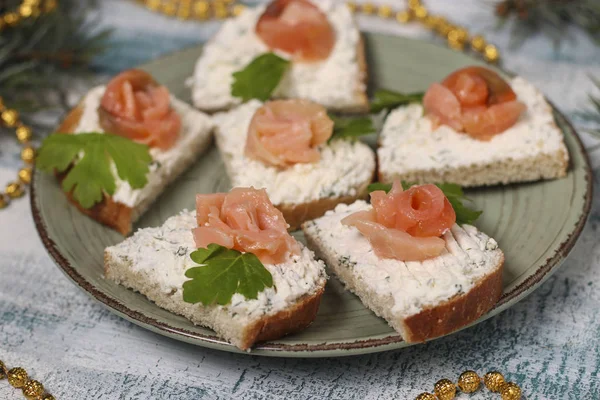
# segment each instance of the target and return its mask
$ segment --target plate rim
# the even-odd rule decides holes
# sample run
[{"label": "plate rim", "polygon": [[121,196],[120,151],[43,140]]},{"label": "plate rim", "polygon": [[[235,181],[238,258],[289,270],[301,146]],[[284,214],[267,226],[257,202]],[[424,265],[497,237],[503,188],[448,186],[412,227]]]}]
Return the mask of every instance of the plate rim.
[{"label": "plate rim", "polygon": [[[36,183],[36,175],[40,173],[35,167],[30,188],[30,205],[35,226],[44,247],[58,268],[90,297],[102,304],[111,311],[137,325],[167,337],[204,347],[236,353],[280,357],[324,357],[354,355],[397,349],[403,341],[398,334],[347,342],[343,341],[317,344],[292,344],[268,342],[259,344],[253,348],[251,352],[244,352],[217,336],[201,334],[181,328],[177,328],[136,311],[95,287],[80,274],[59,251],[55,242],[51,239],[37,204]],[[584,204],[576,224],[565,240],[558,245],[555,254],[549,258],[531,275],[508,293],[504,293],[496,305],[483,317],[487,319],[507,309],[511,300],[518,302],[531,293],[557,270],[572,250],[580,237],[590,215],[593,197],[593,174],[588,153],[577,131],[567,117],[549,100],[544,96],[552,108],[554,115],[561,118],[561,122],[571,130],[577,149],[582,154],[585,184]],[[442,49],[447,49],[429,41],[392,35],[369,32],[361,32],[368,36],[382,36],[418,42]],[[197,44],[159,57],[164,58],[203,46]],[[142,68],[148,64],[159,60],[155,59],[138,66]]]}]

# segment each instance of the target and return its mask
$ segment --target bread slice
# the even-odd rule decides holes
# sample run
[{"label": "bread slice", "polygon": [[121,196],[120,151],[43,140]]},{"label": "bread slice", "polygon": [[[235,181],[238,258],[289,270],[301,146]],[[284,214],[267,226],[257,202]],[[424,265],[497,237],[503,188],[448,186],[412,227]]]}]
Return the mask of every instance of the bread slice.
[{"label": "bread slice", "polygon": [[265,188],[272,202],[283,214],[291,229],[297,229],[302,222],[319,217],[340,203],[350,203],[367,196],[367,187],[374,177],[376,164],[374,153],[369,146],[358,141],[337,140],[333,141],[322,148],[320,162],[312,164],[297,164],[286,169],[279,169],[248,158],[243,154],[249,125],[255,112],[262,106],[261,102],[255,100],[244,104],[228,112],[216,114],[213,118],[216,125],[215,135],[217,145],[231,181],[232,186]]},{"label": "bread slice", "polygon": [[375,255],[369,242],[356,228],[342,225],[340,220],[353,212],[369,209],[370,205],[362,200],[350,205],[341,205],[321,218],[305,223],[303,227],[307,244],[349,290],[357,295],[366,306],[388,322],[408,342],[421,342],[450,333],[469,324],[490,310],[498,301],[503,291],[502,276],[504,257],[495,240],[469,225],[455,226],[443,236],[447,244],[443,254],[435,258],[421,262],[403,262],[391,259],[380,259]]},{"label": "bread slice", "polygon": [[510,83],[519,100],[526,104],[527,110],[518,122],[512,127],[488,141],[481,141],[464,134],[458,133],[446,125],[433,130],[429,119],[423,115],[423,107],[417,104],[401,107],[391,112],[385,123],[379,139],[380,145],[377,152],[379,164],[379,181],[390,182],[397,179],[420,183],[435,182],[449,182],[467,186],[479,186],[560,178],[566,175],[569,159],[562,132],[555,123],[552,110],[542,94],[533,85],[522,78],[516,76]]},{"label": "bread slice", "polygon": [[304,329],[312,323],[316,315],[327,278],[323,262],[315,260],[313,252],[303,246],[301,255],[292,257],[286,263],[275,265],[264,265],[273,275],[274,287],[263,290],[255,300],[249,300],[238,294],[234,295],[230,304],[224,306],[216,305],[207,306],[183,302],[182,285],[186,281],[185,270],[197,266],[189,256],[196,248],[192,233],[197,224],[194,212],[184,211],[179,215],[169,218],[162,227],[141,229],[122,243],[106,249],[104,254],[106,278],[139,292],[164,309],[188,318],[195,324],[211,328],[219,335],[241,349],[246,350],[258,342],[272,340]]},{"label": "bread slice", "polygon": [[[321,104],[330,110],[348,113],[359,113],[368,112],[369,105],[366,93],[367,69],[363,39],[352,14],[344,2],[332,0],[312,1],[326,14],[335,31],[336,43],[328,59],[318,63],[293,63],[280,84],[273,94],[274,98],[305,98]],[[270,51],[255,33],[255,25],[267,6],[262,5],[254,8],[247,8],[238,16],[225,21],[215,36],[206,44],[200,57],[197,62],[192,80],[192,95],[194,106],[208,112],[224,111],[241,104],[241,99],[231,96],[232,73],[242,69],[259,55]]]},{"label": "bread slice", "polygon": [[[172,107],[182,116],[182,131],[176,144],[166,152],[153,147],[150,152],[154,160],[148,175],[148,183],[143,189],[132,190],[128,183],[123,181],[115,174],[117,189],[113,196],[105,195],[103,201],[88,209],[82,208],[74,199],[71,194],[67,195],[71,203],[77,206],[80,211],[101,223],[106,225],[126,236],[131,230],[132,225],[149,207],[165,189],[172,182],[195,162],[198,158],[210,146],[214,126],[210,118],[206,115],[194,109],[189,105],[177,99],[172,96]],[[97,110],[106,87],[100,86],[91,90],[78,105],[64,119],[59,127],[57,132],[66,133],[104,132],[99,123]],[[59,180],[65,177],[59,175]]]}]

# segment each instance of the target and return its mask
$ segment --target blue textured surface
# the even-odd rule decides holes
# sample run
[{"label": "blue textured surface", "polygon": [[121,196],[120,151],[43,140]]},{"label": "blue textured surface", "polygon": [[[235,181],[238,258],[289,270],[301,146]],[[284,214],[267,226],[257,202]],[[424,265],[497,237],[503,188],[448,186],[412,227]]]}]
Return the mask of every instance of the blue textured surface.
[{"label": "blue textured surface", "polygon": [[[283,398],[290,399],[413,399],[420,391],[431,390],[434,382],[443,377],[454,379],[466,368],[482,373],[495,368],[522,386],[527,399],[600,399],[600,334],[598,308],[600,301],[600,250],[597,239],[600,220],[600,203],[595,202],[591,219],[574,251],[561,269],[533,294],[506,312],[472,328],[431,343],[398,351],[350,358],[313,360],[271,359],[217,352],[180,343],[151,333],[122,320],[91,300],[62,275],[45,252],[35,232],[27,200],[16,202],[7,212],[0,212],[0,356],[9,366],[22,365],[60,399],[202,399],[225,398],[258,399]],[[593,89],[587,74],[600,75],[600,50],[578,32],[556,52],[549,40],[542,37],[533,38],[517,50],[510,50],[508,31],[494,31],[495,21],[490,3],[464,0],[458,1],[428,0],[429,7],[476,32],[485,32],[489,40],[498,44],[505,58],[505,67],[533,81],[571,118],[587,107],[587,94]],[[116,27],[112,51],[94,63],[99,73],[111,73],[204,40],[218,27],[216,23],[202,24],[170,20],[143,10],[132,3],[115,0],[103,0],[102,5],[102,25]],[[13,177],[17,168],[18,148],[6,134],[0,136],[0,183]],[[361,18],[363,29],[428,38],[430,34],[416,26],[400,27],[392,22],[384,23],[374,18]],[[600,141],[592,135],[582,134],[595,168],[600,167]],[[22,395],[0,381],[0,399],[19,399]],[[500,398],[487,392],[469,397],[476,399]],[[586,122],[576,118],[576,127],[583,128]]]}]

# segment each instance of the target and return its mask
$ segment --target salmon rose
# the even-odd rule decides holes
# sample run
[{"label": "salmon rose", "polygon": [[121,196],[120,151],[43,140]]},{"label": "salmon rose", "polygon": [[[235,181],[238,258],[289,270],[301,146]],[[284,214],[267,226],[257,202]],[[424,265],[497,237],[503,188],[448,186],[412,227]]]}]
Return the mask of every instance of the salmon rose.
[{"label": "salmon rose", "polygon": [[416,186],[404,191],[400,182],[395,180],[391,191],[387,194],[383,191],[375,191],[371,193],[371,199],[372,209],[351,214],[342,220],[342,224],[355,227],[369,240],[376,254],[382,258],[391,258],[403,261],[420,261],[440,255],[445,247],[445,241],[440,237],[453,226],[456,221],[456,214],[450,203],[442,191],[436,186],[431,184]]},{"label": "salmon rose", "polygon": [[99,109],[100,125],[106,132],[126,137],[140,143],[166,150],[172,147],[178,138],[181,128],[181,117],[171,108],[169,91],[166,87],[158,85],[151,75],[141,70],[132,69],[122,72],[110,81],[102,98]]},{"label": "salmon rose", "polygon": [[272,166],[284,167],[299,163],[313,163],[320,160],[319,146],[327,142],[333,132],[333,121],[328,117],[325,107],[307,100],[279,100],[268,102],[257,110],[250,123],[245,150],[246,156]]},{"label": "salmon rose", "polygon": [[300,253],[300,247],[298,243],[287,231],[288,226],[281,212],[273,206],[264,189],[259,190],[252,188],[234,188],[229,193],[199,194],[196,199],[198,228],[193,229],[194,240],[198,248],[205,248],[212,243],[243,252],[249,252],[255,254],[264,264],[275,264],[285,262],[289,255],[296,255]]},{"label": "salmon rose", "polygon": [[328,58],[335,44],[335,33],[325,14],[315,5],[307,0],[275,0],[268,6],[256,25],[256,33],[269,48],[283,51],[292,55],[296,61],[309,62],[320,61]]}]

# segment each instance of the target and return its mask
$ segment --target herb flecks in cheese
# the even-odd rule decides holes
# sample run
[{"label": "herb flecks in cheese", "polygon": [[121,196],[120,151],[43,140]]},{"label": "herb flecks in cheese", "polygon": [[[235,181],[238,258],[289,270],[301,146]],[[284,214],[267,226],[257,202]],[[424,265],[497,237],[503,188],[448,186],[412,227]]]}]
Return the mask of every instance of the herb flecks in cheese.
[{"label": "herb flecks in cheese", "polygon": [[[161,291],[182,299],[184,282],[189,279],[185,276],[185,271],[198,265],[189,256],[197,249],[191,231],[197,226],[195,212],[185,211],[169,219],[161,227],[140,229],[134,236],[117,245],[107,249],[111,256],[119,258],[128,264],[133,273],[145,275],[144,281],[150,282],[159,287]],[[283,310],[303,296],[313,294],[323,286],[326,278],[324,262],[315,260],[312,251],[303,247],[300,255],[291,257],[284,263],[274,265],[265,263],[264,267],[272,274],[273,286],[258,293],[257,298],[249,300],[239,293],[234,294],[229,304],[223,306],[217,305],[210,306],[224,309],[233,316],[256,318]]]},{"label": "herb flecks in cheese", "polygon": [[[181,165],[182,159],[194,159],[197,155],[193,149],[198,148],[197,142],[202,141],[207,141],[214,125],[208,116],[194,109],[189,105],[171,96],[171,104],[175,111],[182,117],[182,129],[178,140],[173,147],[165,151],[157,148],[151,148],[150,153],[154,161],[150,167],[147,185],[141,189],[132,189],[128,183],[118,178],[114,169],[117,187],[112,199],[116,202],[135,208],[151,194],[156,192],[158,188],[163,186],[164,180],[171,178],[176,169]],[[99,86],[92,89],[85,97],[83,101],[83,112],[74,133],[97,132],[104,132],[99,122],[98,110],[106,86]]]},{"label": "herb flecks in cheese", "polygon": [[[355,93],[364,91],[357,59],[357,49],[360,38],[360,33],[354,22],[352,14],[343,2],[331,0],[313,1],[327,16],[335,31],[336,43],[328,59],[321,62],[309,63],[293,63],[274,93],[274,97],[303,98],[312,100],[329,108],[339,108],[356,106]],[[204,109],[219,110],[240,104],[241,100],[231,95],[232,74],[248,65],[256,56],[270,51],[255,33],[255,25],[266,7],[260,6],[255,8],[247,8],[238,17],[226,20],[219,31],[204,48],[203,53],[197,63],[194,74],[192,95],[195,106]],[[280,56],[290,58],[285,53],[277,52]]]},{"label": "herb flecks in cheese", "polygon": [[495,136],[488,142],[475,139],[466,134],[458,133],[444,124],[434,131],[429,118],[423,115],[423,107],[419,104],[413,104],[399,108],[390,113],[384,125],[380,138],[380,147],[378,153],[380,168],[388,175],[396,174],[401,175],[408,171],[464,167],[509,159],[517,160],[530,158],[542,154],[552,155],[563,149],[566,156],[561,132],[554,122],[552,110],[541,93],[532,84],[517,76],[510,81],[511,86],[517,95],[518,99],[526,105],[527,109],[516,124],[502,133]]},{"label": "herb flecks in cheese", "polygon": [[305,230],[322,242],[322,246],[331,254],[335,254],[342,264],[351,269],[365,285],[379,296],[392,299],[392,313],[402,316],[412,315],[421,311],[425,307],[438,304],[459,294],[467,292],[482,278],[498,265],[503,256],[494,240],[470,225],[459,226],[455,225],[442,237],[446,242],[446,249],[440,256],[420,262],[403,262],[392,259],[383,259],[376,256],[368,239],[356,229],[342,224],[341,220],[348,215],[372,207],[363,201],[358,201],[351,205],[338,205],[334,211],[329,211],[322,217],[310,223]]},{"label": "herb flecks in cheese", "polygon": [[288,168],[280,169],[246,157],[244,151],[249,124],[254,114],[263,104],[258,101],[251,101],[229,112],[216,114],[214,120],[217,126],[216,133],[217,143],[225,162],[233,186],[265,188],[273,204],[296,204],[318,199],[345,196],[356,196],[356,186],[370,180],[375,167],[374,154],[368,146],[358,141],[336,140],[321,147],[321,160],[316,163],[296,164]]}]

